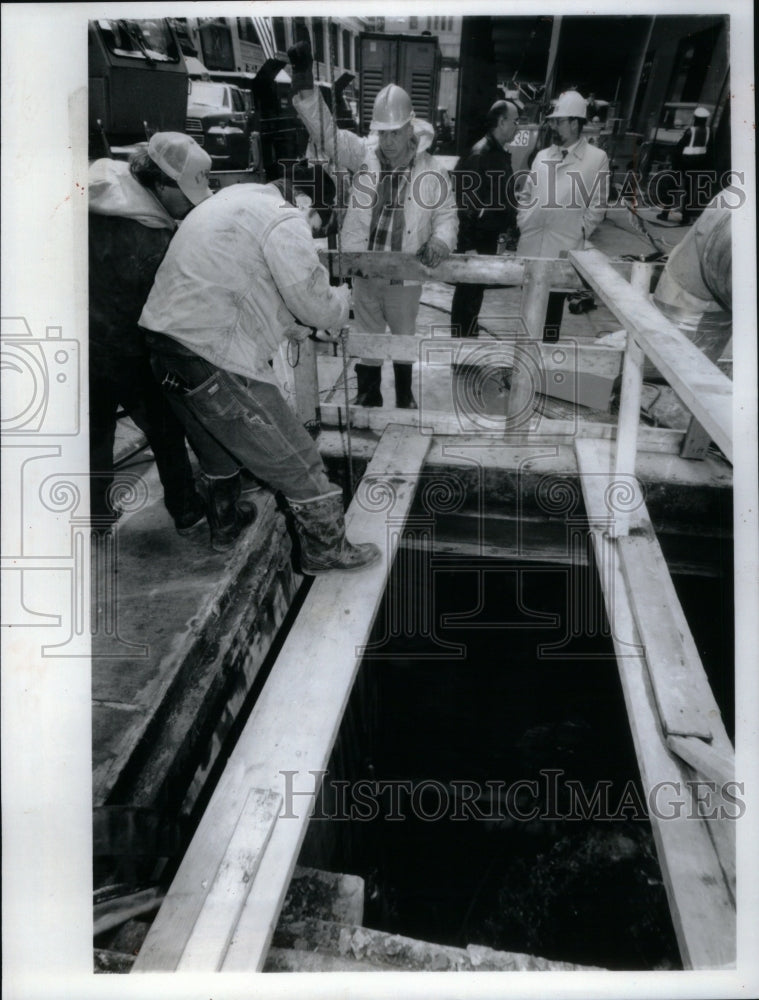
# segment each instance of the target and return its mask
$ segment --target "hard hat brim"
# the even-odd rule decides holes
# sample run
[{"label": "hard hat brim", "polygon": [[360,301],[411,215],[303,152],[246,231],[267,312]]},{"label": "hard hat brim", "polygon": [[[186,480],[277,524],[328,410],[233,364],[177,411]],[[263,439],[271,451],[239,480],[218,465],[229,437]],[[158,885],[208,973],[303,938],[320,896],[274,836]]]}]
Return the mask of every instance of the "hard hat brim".
[{"label": "hard hat brim", "polygon": [[406,119],[398,123],[394,123],[380,122],[373,119],[370,123],[370,129],[374,131],[387,131],[401,128],[413,120],[416,114],[412,112]]}]

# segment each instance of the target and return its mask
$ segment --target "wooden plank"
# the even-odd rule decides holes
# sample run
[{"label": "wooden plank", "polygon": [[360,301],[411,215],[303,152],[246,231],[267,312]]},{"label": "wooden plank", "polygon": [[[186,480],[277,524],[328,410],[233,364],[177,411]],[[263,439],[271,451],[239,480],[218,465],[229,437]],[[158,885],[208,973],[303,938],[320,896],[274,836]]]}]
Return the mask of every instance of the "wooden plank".
[{"label": "wooden plank", "polygon": [[[359,274],[366,277],[377,277],[415,281],[438,281],[448,283],[475,283],[493,286],[513,286],[522,284],[528,259],[505,255],[475,255],[453,254],[433,269],[423,265],[415,254],[403,252],[375,251],[354,252],[319,250],[319,258],[335,276],[347,277]],[[566,259],[548,261],[553,287],[569,290],[583,288],[575,270]]]},{"label": "wooden plank", "polygon": [[732,462],[732,383],[714,364],[649,301],[620,277],[603,254],[598,250],[570,251],[569,259],[626,329],[637,341],[681,399],[728,458]]},{"label": "wooden plank", "polygon": [[268,789],[252,789],[247,798],[236,827],[177,966],[177,971],[218,971],[226,955],[231,937],[277,820],[283,796]]},{"label": "wooden plank", "polygon": [[637,630],[645,647],[645,654],[652,685],[665,735],[696,736],[709,741],[712,735],[708,715],[712,703],[704,704],[699,696],[707,682],[699,656],[658,542],[654,536],[627,536],[618,539],[618,551]]},{"label": "wooden plank", "polygon": [[[529,430],[511,430],[505,417],[478,414],[474,420],[467,421],[455,413],[422,409],[416,411],[382,407],[353,407],[351,409],[351,426],[355,429],[366,429],[381,433],[392,424],[414,427],[424,435],[471,436],[477,434],[484,440],[502,438],[508,428],[508,444],[540,445],[557,443],[570,444],[579,436],[609,440],[615,440],[617,431],[616,425],[580,420],[563,420],[534,415]],[[639,440],[640,450],[676,455],[680,454],[684,434],[682,430],[663,428],[641,428]],[[346,426],[345,407],[338,404],[321,404],[321,421],[323,427]]]},{"label": "wooden plank", "polygon": [[516,359],[507,406],[507,417],[512,428],[522,426],[528,421],[535,407],[537,394],[540,390],[540,354],[537,345],[542,339],[548,300],[551,289],[552,273],[552,260],[533,260],[526,263],[522,302],[520,312],[524,326],[524,334],[518,338]]},{"label": "wooden plank", "polygon": [[[617,657],[617,664],[640,769],[644,794],[659,807],[650,811],[651,825],[683,963],[686,968],[721,968],[734,966],[736,955],[736,919],[734,899],[723,876],[723,871],[706,822],[694,820],[690,808],[670,808],[661,791],[666,787],[683,789],[693,773],[669,752],[662,733],[644,658],[640,654],[640,641],[616,551],[618,544],[608,534],[607,488],[613,481],[613,448],[608,442],[584,439],[575,443],[586,509]],[[712,723],[714,745],[726,749],[730,742],[717,711]],[[646,522],[646,510],[636,512],[634,521]]]},{"label": "wooden plank", "polygon": [[[640,405],[643,375],[644,353],[632,336],[628,335],[622,377],[615,465],[617,476],[628,474],[632,475],[635,471],[637,448],[637,439],[640,422]],[[645,264],[638,262],[633,265],[631,285],[642,294],[647,295],[650,281],[650,274]],[[626,511],[620,510],[613,526],[615,536],[624,536],[629,528],[629,518]]]},{"label": "wooden plank", "polygon": [[[475,367],[492,365],[494,360],[508,368],[513,365],[516,340],[495,338],[455,338],[448,336],[425,337],[355,332],[351,330],[348,337],[347,348],[349,356],[357,358],[371,356],[387,360],[443,364],[447,358],[453,363],[465,364]],[[540,368],[547,373],[590,374],[613,380],[622,370],[623,352],[617,348],[598,346],[592,343],[575,342],[570,339],[557,344],[537,344]]]},{"label": "wooden plank", "polygon": [[93,933],[95,937],[107,931],[117,927],[131,919],[151,913],[160,907],[164,894],[160,888],[152,887],[116,898],[95,904]]},{"label": "wooden plank", "polygon": [[318,775],[326,768],[360,661],[360,649],[367,641],[381,598],[430,441],[411,429],[395,426],[387,428],[345,518],[350,539],[377,543],[385,556],[377,565],[356,573],[335,573],[316,578],[214,792],[172,884],[170,896],[160,910],[135,963],[134,972],[175,970],[234,830],[250,788],[268,789],[284,796],[284,808],[272,832],[223,963],[222,969],[261,969],[298,853],[319,783]]},{"label": "wooden plank", "polygon": [[721,787],[735,779],[735,760],[733,754],[720,753],[709,743],[700,738],[690,736],[668,735],[667,740],[667,746],[675,753],[706,778],[715,782]]}]

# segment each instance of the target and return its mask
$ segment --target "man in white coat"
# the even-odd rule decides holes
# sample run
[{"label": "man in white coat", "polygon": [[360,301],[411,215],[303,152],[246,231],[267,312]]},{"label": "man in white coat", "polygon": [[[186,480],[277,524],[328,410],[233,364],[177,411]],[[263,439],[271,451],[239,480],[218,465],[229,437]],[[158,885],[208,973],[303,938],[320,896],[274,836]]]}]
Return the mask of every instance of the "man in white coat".
[{"label": "man in white coat", "polygon": [[[587,102],[577,91],[568,91],[560,95],[551,114],[547,116],[554,129],[554,140],[551,146],[538,152],[520,194],[517,222],[520,233],[517,255],[525,257],[558,258],[562,251],[581,249],[602,220],[608,205],[609,165],[606,153],[588,142],[582,135],[587,113]],[[557,340],[565,296],[561,293],[550,293],[543,340]]]},{"label": "man in white coat", "polygon": [[[370,137],[363,139],[348,131],[335,128],[330,112],[313,82],[311,46],[301,41],[288,50],[292,68],[293,104],[319,154],[329,159],[333,169],[352,176],[351,189],[341,231],[341,249],[348,251],[400,251],[417,254],[423,264],[433,269],[457,247],[458,213],[450,178],[444,167],[427,150],[435,136],[433,126],[416,118],[410,97],[402,88],[390,83],[375,96]],[[361,332],[370,332],[414,335],[422,288],[419,281],[355,277],[353,281],[353,303],[356,325]],[[358,379],[357,405],[381,406],[381,360],[365,359],[356,368]],[[411,384],[411,364],[395,362],[394,367],[396,407],[416,409]]]}]

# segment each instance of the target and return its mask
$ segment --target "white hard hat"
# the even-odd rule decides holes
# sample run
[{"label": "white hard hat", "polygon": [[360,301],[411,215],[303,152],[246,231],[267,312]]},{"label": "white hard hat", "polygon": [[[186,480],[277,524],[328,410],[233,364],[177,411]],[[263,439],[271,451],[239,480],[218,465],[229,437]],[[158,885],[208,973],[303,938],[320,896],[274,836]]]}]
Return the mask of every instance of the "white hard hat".
[{"label": "white hard hat", "polygon": [[566,91],[560,95],[552,112],[545,117],[550,118],[567,118],[576,117],[585,119],[587,116],[587,102],[578,91]]},{"label": "white hard hat", "polygon": [[389,84],[378,93],[374,101],[373,116],[369,127],[374,130],[391,130],[399,128],[406,124],[414,118],[414,112],[411,99],[404,89],[394,84]]},{"label": "white hard hat", "polygon": [[694,110],[693,115],[695,117],[703,118],[707,118],[710,116],[710,112],[706,108],[702,107],[698,107]]}]

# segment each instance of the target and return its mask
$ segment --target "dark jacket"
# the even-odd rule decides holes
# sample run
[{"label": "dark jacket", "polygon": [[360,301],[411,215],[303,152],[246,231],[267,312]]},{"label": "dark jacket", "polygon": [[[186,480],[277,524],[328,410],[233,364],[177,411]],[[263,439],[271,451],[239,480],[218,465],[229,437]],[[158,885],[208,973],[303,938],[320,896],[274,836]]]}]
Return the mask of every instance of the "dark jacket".
[{"label": "dark jacket", "polygon": [[516,202],[513,189],[513,174],[510,154],[489,133],[472,147],[469,153],[460,158],[452,174],[454,181],[462,235],[466,232],[504,233],[516,227]]},{"label": "dark jacket", "polygon": [[157,271],[173,234],[171,230],[151,228],[131,219],[89,213],[89,328],[91,353],[112,357],[141,355],[147,352],[137,324]]}]

